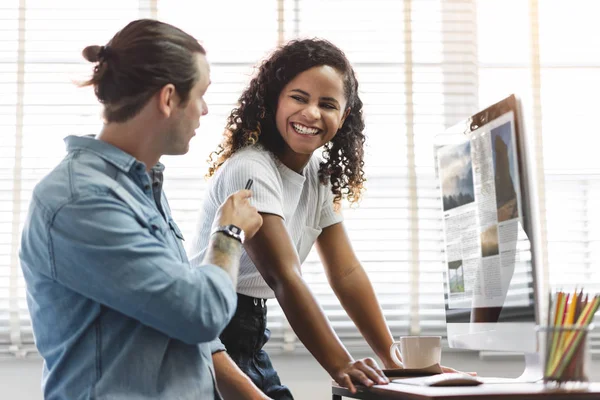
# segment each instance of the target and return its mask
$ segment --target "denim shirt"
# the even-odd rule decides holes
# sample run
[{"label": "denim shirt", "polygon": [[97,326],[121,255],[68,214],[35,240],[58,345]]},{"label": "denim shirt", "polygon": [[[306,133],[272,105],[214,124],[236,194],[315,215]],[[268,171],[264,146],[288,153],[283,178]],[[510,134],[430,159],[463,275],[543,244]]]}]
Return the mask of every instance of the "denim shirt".
[{"label": "denim shirt", "polygon": [[235,311],[236,294],[228,275],[215,265],[190,266],[181,242],[183,238],[173,219],[162,188],[163,165],[159,164],[147,172],[144,164],[114,146],[91,137],[70,136],[65,139],[68,154],[58,166],[36,186],[23,232],[20,252],[21,264],[27,287],[27,297],[37,347],[44,360],[42,386],[45,399],[207,399],[220,398],[216,389],[211,353],[221,350],[212,342],[225,327]]}]

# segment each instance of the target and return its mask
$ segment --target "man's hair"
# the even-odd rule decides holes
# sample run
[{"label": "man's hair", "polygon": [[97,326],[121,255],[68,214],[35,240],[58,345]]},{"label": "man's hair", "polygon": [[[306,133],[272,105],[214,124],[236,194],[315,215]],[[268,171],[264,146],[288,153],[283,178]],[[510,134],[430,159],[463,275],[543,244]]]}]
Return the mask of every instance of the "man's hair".
[{"label": "man's hair", "polygon": [[167,84],[173,84],[183,104],[188,101],[190,90],[198,80],[197,54],[206,54],[205,50],[194,37],[171,25],[151,19],[142,19],[131,22],[120,31],[104,46],[88,46],[81,52],[85,59],[96,64],[92,77],[80,86],[93,86],[97,98],[104,106],[104,118],[106,122],[124,122],[136,115],[156,92]]}]

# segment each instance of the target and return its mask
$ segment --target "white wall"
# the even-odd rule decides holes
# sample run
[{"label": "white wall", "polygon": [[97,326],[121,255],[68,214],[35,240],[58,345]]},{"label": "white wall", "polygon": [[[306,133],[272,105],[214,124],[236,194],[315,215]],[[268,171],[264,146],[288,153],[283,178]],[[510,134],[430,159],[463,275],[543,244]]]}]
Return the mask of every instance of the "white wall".
[{"label": "white wall", "polygon": [[[289,386],[296,399],[331,400],[330,385],[330,378],[311,356],[278,356],[273,358],[273,362],[284,383]],[[0,359],[0,399],[41,400],[40,382],[41,372],[41,361],[37,359],[18,360],[14,359]],[[443,356],[443,364],[464,371],[476,371],[483,376],[493,376],[516,377],[523,368],[523,360],[516,357],[481,361],[476,354],[448,353]],[[600,381],[600,360],[595,360],[590,370],[594,381]]]}]

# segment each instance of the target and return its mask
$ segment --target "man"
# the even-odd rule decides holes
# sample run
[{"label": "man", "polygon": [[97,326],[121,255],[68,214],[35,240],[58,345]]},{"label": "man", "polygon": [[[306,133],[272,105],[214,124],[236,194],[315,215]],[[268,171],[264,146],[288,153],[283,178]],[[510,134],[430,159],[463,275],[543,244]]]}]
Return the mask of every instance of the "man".
[{"label": "man", "polygon": [[173,219],[162,188],[164,167],[158,162],[162,155],[185,154],[201,117],[208,112],[203,97],[210,83],[208,65],[203,48],[193,37],[170,25],[151,20],[139,20],[129,24],[114,36],[106,46],[89,46],[82,52],[85,58],[96,64],[93,76],[85,85],[91,85],[104,108],[105,125],[96,137],[66,137],[68,156],[35,187],[23,234],[20,254],[37,347],[44,360],[42,388],[46,399],[218,399],[211,356],[223,348],[210,348],[235,311],[236,299],[235,288],[243,239],[253,236],[262,224],[261,217],[249,203],[250,191],[241,189],[222,204],[216,217],[209,250],[201,267],[191,269],[181,242],[183,238]]}]

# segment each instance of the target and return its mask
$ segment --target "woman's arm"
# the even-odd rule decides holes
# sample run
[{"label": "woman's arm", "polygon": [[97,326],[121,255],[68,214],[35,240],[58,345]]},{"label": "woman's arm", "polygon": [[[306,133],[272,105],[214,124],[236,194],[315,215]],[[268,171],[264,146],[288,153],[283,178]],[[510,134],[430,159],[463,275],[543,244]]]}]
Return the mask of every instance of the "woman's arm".
[{"label": "woman's arm", "polygon": [[301,341],[337,383],[354,391],[353,381],[368,386],[375,384],[387,383],[387,379],[372,359],[354,361],[341,343],[300,273],[300,262],[294,246],[281,217],[270,214],[262,214],[263,225],[256,235],[245,243],[244,247],[259,271],[269,286],[274,292],[290,324]]},{"label": "woman's arm", "polygon": [[[324,229],[317,241],[317,249],[324,265],[330,284],[343,306],[371,347],[382,361],[386,368],[399,368],[389,355],[389,349],[393,340],[382,313],[381,308],[377,300],[372,286],[364,270],[356,257],[342,223],[338,223]],[[441,366],[443,372],[459,372],[453,368]],[[475,371],[467,374],[476,375]],[[360,292],[360,296],[355,295]]]},{"label": "woman's arm", "polygon": [[247,375],[246,376],[227,354],[225,350],[212,354],[218,388],[225,400],[266,400],[271,399],[263,393],[254,384]]},{"label": "woman's arm", "polygon": [[317,240],[317,249],[326,271],[329,282],[336,295],[344,308],[356,325],[363,336],[380,359],[386,368],[398,368],[389,355],[389,351],[393,338],[388,327],[370,281],[354,252],[342,223],[337,223],[324,229]]}]

